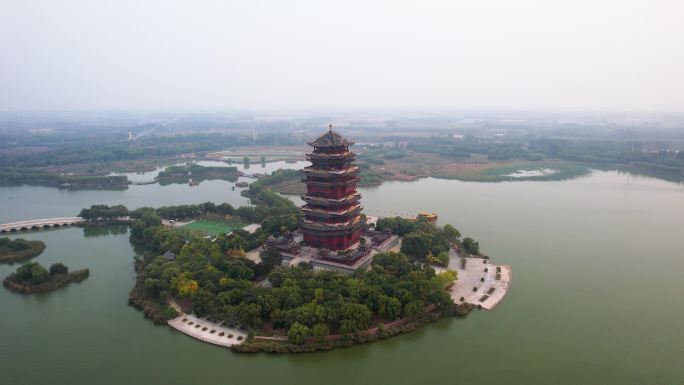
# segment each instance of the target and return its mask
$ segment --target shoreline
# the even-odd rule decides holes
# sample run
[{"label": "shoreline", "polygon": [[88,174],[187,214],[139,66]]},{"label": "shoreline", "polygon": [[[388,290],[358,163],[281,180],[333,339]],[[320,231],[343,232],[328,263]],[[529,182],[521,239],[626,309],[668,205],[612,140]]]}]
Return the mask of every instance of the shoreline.
[{"label": "shoreline", "polygon": [[[448,316],[465,316],[475,309],[491,310],[502,301],[511,285],[512,271],[511,266],[494,264],[488,259],[468,256],[465,270],[460,268],[460,256],[454,251],[451,256],[448,268],[458,272],[458,279],[453,285],[445,289],[451,296],[453,304],[452,312],[432,312],[437,308],[434,304],[426,307],[424,316],[419,319],[400,318],[383,325],[382,332],[377,324],[345,339],[341,334],[331,334],[324,337],[319,341],[310,335],[304,344],[292,344],[285,335],[255,335],[252,340],[248,340],[247,334],[236,328],[229,328],[222,326],[223,322],[215,323],[195,316],[182,313],[175,301],[171,300],[167,303],[179,312],[180,316],[166,322],[170,327],[202,342],[229,348],[236,352],[296,353],[329,350],[340,347],[347,347],[410,332],[429,323]],[[235,338],[226,338],[228,334],[233,334]],[[477,291],[473,291],[472,287],[478,287]],[[244,339],[236,340],[241,335]],[[446,267],[438,270],[446,271]],[[485,278],[483,283],[479,278]],[[222,331],[224,336],[218,336]],[[465,300],[461,301],[462,296]]]},{"label": "shoreline", "polygon": [[243,343],[247,338],[247,334],[235,328],[226,327],[221,325],[226,321],[217,323],[209,321],[207,318],[200,318],[193,315],[188,315],[181,312],[179,316],[166,322],[172,328],[184,334],[203,342],[224,347],[231,347]]}]

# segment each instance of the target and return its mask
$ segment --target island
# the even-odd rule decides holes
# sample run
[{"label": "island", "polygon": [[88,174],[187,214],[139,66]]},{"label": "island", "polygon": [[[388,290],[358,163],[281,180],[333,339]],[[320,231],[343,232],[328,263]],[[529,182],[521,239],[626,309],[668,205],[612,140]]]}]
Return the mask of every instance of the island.
[{"label": "island", "polygon": [[29,241],[19,238],[12,240],[6,237],[2,237],[0,240],[0,263],[12,263],[17,262],[34,257],[42,253],[46,246],[44,242],[35,240],[33,241],[29,240]]},{"label": "island", "polygon": [[[130,239],[142,253],[135,260],[136,281],[128,302],[158,324],[165,324],[196,339],[242,352],[305,352],[329,349],[367,342],[410,331],[442,317],[466,315],[474,309],[491,309],[504,297],[510,283],[510,266],[496,264],[480,251],[479,241],[463,236],[453,225],[437,225],[437,214],[422,213],[413,217],[370,218],[363,213],[356,187],[361,169],[354,164],[355,156],[348,148],[352,143],[331,129],[310,144],[315,150],[306,156],[313,164],[298,173],[305,188],[302,208],[271,189],[286,172],[263,176],[243,191],[253,205],[234,208],[229,203],[173,206],[129,210],[122,206],[97,205],[82,211],[82,217],[129,217]],[[188,227],[194,220],[202,226]]]},{"label": "island", "polygon": [[230,181],[237,181],[238,177],[242,175],[235,166],[228,166],[224,167],[218,166],[203,166],[193,163],[179,166],[170,166],[163,170],[159,174],[154,180],[161,185],[166,185],[174,183],[189,183],[193,185],[205,180],[209,180],[220,179]]},{"label": "island", "polygon": [[3,286],[12,291],[23,294],[29,294],[52,291],[62,288],[73,282],[80,282],[89,277],[89,269],[78,270],[73,272],[69,272],[68,267],[61,263],[56,263],[50,266],[49,270],[38,263],[27,263],[18,268],[16,272],[11,274],[3,280]]}]

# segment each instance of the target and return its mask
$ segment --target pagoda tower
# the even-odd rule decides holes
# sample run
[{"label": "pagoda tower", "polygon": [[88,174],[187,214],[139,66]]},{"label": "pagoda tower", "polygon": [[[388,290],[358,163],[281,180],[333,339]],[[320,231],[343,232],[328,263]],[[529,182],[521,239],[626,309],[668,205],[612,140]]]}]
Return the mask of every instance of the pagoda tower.
[{"label": "pagoda tower", "polygon": [[312,165],[303,169],[303,181],[307,186],[307,193],[301,198],[306,202],[302,209],[304,217],[302,228],[305,244],[312,247],[323,248],[335,251],[349,249],[357,243],[365,226],[365,218],[361,216],[360,194],[356,190],[359,179],[359,167],[353,164],[356,154],[348,150],[353,143],[332,130],[332,124],[330,130],[308,144],[314,148],[313,152],[305,155]]}]

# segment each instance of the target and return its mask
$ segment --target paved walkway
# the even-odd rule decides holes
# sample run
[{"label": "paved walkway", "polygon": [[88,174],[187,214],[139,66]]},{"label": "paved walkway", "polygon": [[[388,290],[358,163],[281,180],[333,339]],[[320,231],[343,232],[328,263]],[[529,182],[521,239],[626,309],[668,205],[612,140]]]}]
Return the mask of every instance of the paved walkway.
[{"label": "paved walkway", "polygon": [[[458,272],[458,278],[456,282],[450,290],[450,294],[454,302],[458,304],[464,302],[476,305],[481,305],[483,309],[489,310],[495,307],[503,298],[507,292],[510,285],[512,276],[510,266],[506,265],[499,265],[495,264],[490,261],[479,258],[467,258],[466,268],[462,270],[461,266],[460,257],[452,250],[450,254],[449,268]],[[496,274],[500,274],[498,280]],[[480,280],[484,277],[484,282]],[[473,291],[474,286],[477,290]],[[464,301],[460,300],[464,297]]]},{"label": "paved walkway", "polygon": [[246,340],[247,334],[236,328],[232,328],[221,326],[221,323],[214,323],[209,321],[205,318],[200,318],[193,315],[187,315],[183,313],[181,308],[174,299],[170,299],[167,303],[178,312],[180,316],[167,322],[170,326],[179,331],[196,339],[216,345],[228,347],[242,343]]}]

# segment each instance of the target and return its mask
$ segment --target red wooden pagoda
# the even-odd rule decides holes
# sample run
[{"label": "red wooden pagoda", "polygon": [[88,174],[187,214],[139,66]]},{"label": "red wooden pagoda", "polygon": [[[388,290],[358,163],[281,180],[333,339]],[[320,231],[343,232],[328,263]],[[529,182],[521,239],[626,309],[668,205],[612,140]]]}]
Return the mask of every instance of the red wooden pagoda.
[{"label": "red wooden pagoda", "polygon": [[343,250],[348,249],[357,243],[365,226],[365,218],[361,215],[360,194],[355,190],[359,179],[359,167],[353,164],[356,154],[348,150],[353,143],[332,130],[332,124],[329,131],[308,144],[314,148],[313,152],[305,155],[312,165],[303,169],[304,176],[303,180],[307,186],[307,192],[302,198],[306,203],[302,208],[304,218],[302,229],[305,245],[333,250]]}]

